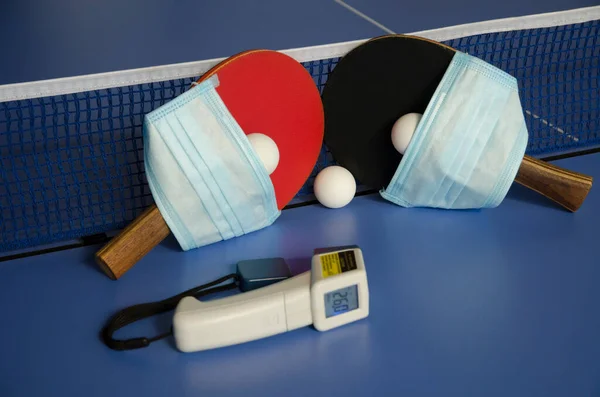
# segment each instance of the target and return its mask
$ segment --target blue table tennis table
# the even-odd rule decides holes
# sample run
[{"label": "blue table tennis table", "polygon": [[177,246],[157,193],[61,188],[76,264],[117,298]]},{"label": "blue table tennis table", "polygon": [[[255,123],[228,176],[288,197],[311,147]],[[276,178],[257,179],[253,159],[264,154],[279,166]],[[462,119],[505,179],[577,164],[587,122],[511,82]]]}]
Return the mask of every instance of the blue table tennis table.
[{"label": "blue table tennis table", "polygon": [[[597,250],[600,219],[600,191],[594,187],[580,210],[571,214],[535,193],[515,184],[499,208],[477,211],[454,211],[400,208],[382,199],[377,193],[356,197],[346,208],[331,210],[315,204],[285,210],[275,224],[255,233],[183,253],[171,235],[117,282],[107,278],[92,260],[99,244],[0,262],[0,396],[60,395],[65,396],[348,396],[386,395],[403,396],[600,396],[600,258]],[[594,0],[555,0],[533,3],[514,0],[492,3],[463,0],[452,3],[372,1],[367,0],[282,2],[276,1],[179,2],[168,5],[159,1],[33,1],[7,3],[0,7],[0,51],[5,56],[0,64],[0,85],[148,67],[227,56],[247,48],[260,47],[283,49],[362,39],[389,33],[418,31],[493,19],[554,12],[597,5]],[[369,318],[322,334],[311,327],[236,346],[188,354],[178,352],[171,337],[154,343],[145,349],[121,352],[109,350],[98,335],[107,318],[125,306],[162,299],[232,272],[239,260],[283,256],[295,274],[308,270],[314,248],[358,244],[365,257],[371,296]],[[600,179],[600,154],[591,153],[555,160],[556,164]],[[118,338],[159,334],[171,326],[168,315],[148,319],[117,332]]]}]

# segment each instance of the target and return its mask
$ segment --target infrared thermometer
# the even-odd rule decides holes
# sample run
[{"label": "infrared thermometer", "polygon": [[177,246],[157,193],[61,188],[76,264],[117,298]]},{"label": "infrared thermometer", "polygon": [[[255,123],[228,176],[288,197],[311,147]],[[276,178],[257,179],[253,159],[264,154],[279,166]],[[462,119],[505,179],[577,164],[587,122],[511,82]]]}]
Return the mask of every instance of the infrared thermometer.
[{"label": "infrared thermometer", "polygon": [[221,299],[203,302],[193,297],[186,297],[181,300],[176,308],[173,320],[173,332],[177,348],[183,352],[194,352],[242,343],[267,337],[304,327],[312,324],[318,331],[326,331],[367,317],[369,313],[369,295],[367,278],[362,251],[356,246],[346,248],[317,250],[312,259],[311,270],[268,286]]}]

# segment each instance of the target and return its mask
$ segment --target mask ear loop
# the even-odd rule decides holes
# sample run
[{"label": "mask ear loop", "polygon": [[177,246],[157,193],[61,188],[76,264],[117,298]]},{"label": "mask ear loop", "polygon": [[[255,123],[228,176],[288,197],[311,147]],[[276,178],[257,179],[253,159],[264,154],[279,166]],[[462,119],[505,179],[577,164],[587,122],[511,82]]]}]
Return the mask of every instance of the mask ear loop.
[{"label": "mask ear loop", "polygon": [[217,74],[214,74],[202,81],[195,81],[191,82],[190,87],[191,88],[192,88],[201,84],[207,81],[212,81],[213,87],[215,88],[219,86],[220,84],[220,82]]},{"label": "mask ear loop", "polygon": [[[114,350],[122,351],[147,347],[150,343],[168,336],[172,335],[172,328],[167,332],[151,338],[143,337],[124,340],[117,340],[113,338],[113,333],[118,330],[136,321],[169,311],[174,309],[182,298],[189,296],[200,298],[211,294],[238,288],[238,276],[235,274],[230,274],[214,281],[191,289],[174,296],[161,301],[139,304],[128,307],[116,313],[108,322],[101,332],[101,337],[106,346]],[[219,285],[231,279],[233,282],[223,285]]]}]

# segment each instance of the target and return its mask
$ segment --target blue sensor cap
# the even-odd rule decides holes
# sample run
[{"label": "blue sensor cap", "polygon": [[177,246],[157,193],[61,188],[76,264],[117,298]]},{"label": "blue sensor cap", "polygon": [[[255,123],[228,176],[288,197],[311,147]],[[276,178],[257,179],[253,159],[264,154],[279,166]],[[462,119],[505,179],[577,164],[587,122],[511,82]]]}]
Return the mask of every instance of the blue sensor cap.
[{"label": "blue sensor cap", "polygon": [[240,261],[237,265],[237,274],[239,278],[239,287],[242,292],[245,292],[264,287],[291,277],[291,272],[287,264],[283,258],[268,258],[264,259],[260,259]]}]

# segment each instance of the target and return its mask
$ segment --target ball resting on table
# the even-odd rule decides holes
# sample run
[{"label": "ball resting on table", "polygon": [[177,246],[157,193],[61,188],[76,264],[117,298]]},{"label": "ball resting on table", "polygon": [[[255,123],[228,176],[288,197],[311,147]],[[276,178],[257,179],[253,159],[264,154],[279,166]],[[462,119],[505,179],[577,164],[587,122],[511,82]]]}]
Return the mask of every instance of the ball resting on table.
[{"label": "ball resting on table", "polygon": [[409,113],[401,117],[393,124],[391,138],[395,148],[399,153],[404,154],[410,142],[418,124],[421,120],[422,114],[416,113]]},{"label": "ball resting on table", "polygon": [[259,133],[252,133],[247,135],[247,137],[265,168],[270,176],[275,170],[279,162],[279,151],[275,142],[269,136]]},{"label": "ball resting on table", "polygon": [[331,166],[321,170],[315,179],[314,186],[314,192],[317,199],[323,206],[330,208],[340,208],[346,206],[353,198],[356,192],[356,183],[352,174],[346,169],[340,166]]}]

